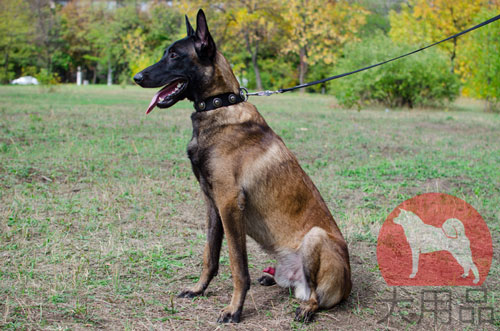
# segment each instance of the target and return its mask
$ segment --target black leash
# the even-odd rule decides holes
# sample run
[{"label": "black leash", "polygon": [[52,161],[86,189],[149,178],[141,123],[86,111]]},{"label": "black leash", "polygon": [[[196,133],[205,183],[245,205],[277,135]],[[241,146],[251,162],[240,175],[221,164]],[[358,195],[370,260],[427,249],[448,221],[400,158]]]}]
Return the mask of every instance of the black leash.
[{"label": "black leash", "polygon": [[458,37],[469,32],[491,23],[500,19],[500,14],[494,17],[477,25],[439,41],[429,45],[397,57],[375,64],[359,69],[349,72],[337,75],[307,83],[298,85],[290,88],[284,88],[274,91],[269,90],[250,93],[246,92],[246,96],[269,96],[273,94],[282,93],[322,83],[350,75],[373,68],[382,65],[419,52],[436,45],[441,43]]}]

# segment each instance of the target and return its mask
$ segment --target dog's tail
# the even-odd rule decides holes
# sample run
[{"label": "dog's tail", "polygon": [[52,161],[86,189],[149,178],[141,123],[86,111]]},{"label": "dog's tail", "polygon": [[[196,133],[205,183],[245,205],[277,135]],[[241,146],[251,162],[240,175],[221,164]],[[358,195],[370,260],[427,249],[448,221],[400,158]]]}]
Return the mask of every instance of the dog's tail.
[{"label": "dog's tail", "polygon": [[447,237],[455,239],[462,238],[466,238],[465,235],[465,229],[463,223],[458,219],[454,218],[450,218],[443,223],[442,228],[443,231]]}]

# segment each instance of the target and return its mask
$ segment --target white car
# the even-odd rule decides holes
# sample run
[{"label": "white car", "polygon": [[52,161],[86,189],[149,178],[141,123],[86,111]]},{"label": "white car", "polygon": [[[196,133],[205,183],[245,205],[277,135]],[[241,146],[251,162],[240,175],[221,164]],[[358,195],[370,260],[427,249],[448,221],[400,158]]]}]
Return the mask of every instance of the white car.
[{"label": "white car", "polygon": [[34,77],[30,76],[23,76],[12,81],[11,84],[20,85],[37,85],[39,84],[38,80]]}]

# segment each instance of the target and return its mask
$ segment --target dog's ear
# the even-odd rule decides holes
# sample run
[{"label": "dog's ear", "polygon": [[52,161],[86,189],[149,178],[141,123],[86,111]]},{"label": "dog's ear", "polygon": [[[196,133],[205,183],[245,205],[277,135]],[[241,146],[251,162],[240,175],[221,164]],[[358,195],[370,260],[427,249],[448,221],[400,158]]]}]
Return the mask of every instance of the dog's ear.
[{"label": "dog's ear", "polygon": [[187,32],[187,36],[189,37],[193,35],[194,35],[195,32],[193,28],[190,23],[187,15],[185,15],[185,20]]},{"label": "dog's ear", "polygon": [[202,9],[199,9],[197,16],[197,26],[195,34],[195,47],[199,57],[205,57],[211,59],[215,56],[216,50],[216,46],[214,41],[209,31],[206,18],[204,13]]}]

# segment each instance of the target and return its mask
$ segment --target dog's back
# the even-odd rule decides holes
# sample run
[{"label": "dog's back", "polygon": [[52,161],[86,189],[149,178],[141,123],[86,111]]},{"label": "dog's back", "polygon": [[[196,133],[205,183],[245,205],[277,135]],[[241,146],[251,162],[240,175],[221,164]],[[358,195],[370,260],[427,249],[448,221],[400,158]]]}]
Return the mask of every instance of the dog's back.
[{"label": "dog's back", "polygon": [[[195,148],[197,153],[209,156],[206,165],[213,178],[223,179],[229,182],[225,187],[236,187],[242,191],[238,193],[241,208],[243,209],[248,223],[249,234],[266,249],[274,253],[279,249],[297,249],[304,235],[314,226],[318,226],[334,237],[344,241],[342,236],[318,190],[300,166],[295,156],[291,153],[282,140],[267,124],[254,105],[247,102],[227,108],[220,108],[209,113],[192,113],[193,128],[203,128],[203,133],[194,134],[188,150],[191,156]],[[296,238],[290,238],[289,233],[293,233]],[[286,231],[282,228],[286,225]]]}]

